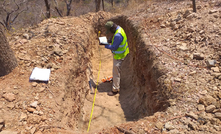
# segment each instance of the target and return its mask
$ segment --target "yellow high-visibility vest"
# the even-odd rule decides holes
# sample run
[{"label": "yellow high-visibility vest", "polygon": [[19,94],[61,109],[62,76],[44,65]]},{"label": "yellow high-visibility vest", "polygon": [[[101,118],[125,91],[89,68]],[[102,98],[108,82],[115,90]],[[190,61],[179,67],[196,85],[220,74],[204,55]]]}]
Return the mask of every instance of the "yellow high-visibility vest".
[{"label": "yellow high-visibility vest", "polygon": [[127,41],[127,37],[125,31],[124,32],[123,28],[119,27],[121,28],[117,29],[112,39],[112,46],[113,44],[115,35],[118,33],[119,33],[123,36],[123,40],[116,51],[112,51],[114,54],[114,59],[119,60],[119,59],[123,59],[125,56],[126,58],[126,56],[129,52],[128,42]]}]

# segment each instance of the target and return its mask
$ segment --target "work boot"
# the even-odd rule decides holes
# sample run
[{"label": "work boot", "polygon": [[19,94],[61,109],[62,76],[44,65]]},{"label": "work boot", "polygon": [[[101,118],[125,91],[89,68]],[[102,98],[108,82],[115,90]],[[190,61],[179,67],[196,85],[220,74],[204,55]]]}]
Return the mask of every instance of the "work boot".
[{"label": "work boot", "polygon": [[108,92],[107,95],[112,96],[116,95],[117,93],[118,95],[118,91],[116,92],[110,91],[112,92]]}]

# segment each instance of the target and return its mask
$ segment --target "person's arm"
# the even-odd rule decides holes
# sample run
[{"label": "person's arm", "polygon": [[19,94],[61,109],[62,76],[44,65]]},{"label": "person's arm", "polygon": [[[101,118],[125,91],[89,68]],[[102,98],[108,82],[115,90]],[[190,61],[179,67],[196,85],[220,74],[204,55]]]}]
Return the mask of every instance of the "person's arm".
[{"label": "person's arm", "polygon": [[123,40],[123,36],[121,34],[117,33],[114,38],[113,45],[105,45],[105,48],[115,51],[116,51]]}]

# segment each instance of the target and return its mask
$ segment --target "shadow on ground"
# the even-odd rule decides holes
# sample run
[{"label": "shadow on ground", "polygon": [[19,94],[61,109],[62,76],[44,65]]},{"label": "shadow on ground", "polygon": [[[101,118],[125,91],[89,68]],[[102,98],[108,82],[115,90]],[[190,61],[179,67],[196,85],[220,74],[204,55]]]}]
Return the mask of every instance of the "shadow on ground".
[{"label": "shadow on ground", "polygon": [[[132,82],[133,71],[130,65],[131,63],[131,58],[129,54],[125,59],[122,64],[121,75],[121,87],[119,95],[119,101],[124,112],[124,115],[127,121],[133,121],[138,120],[138,115],[134,112],[137,111],[133,108],[131,104],[132,102],[134,107],[134,104],[135,100],[133,100],[135,93],[133,93],[134,86]],[[112,89],[112,82],[106,82],[104,83],[100,83],[98,86],[98,92],[110,92]],[[137,105],[139,105],[139,102],[137,102]]]}]

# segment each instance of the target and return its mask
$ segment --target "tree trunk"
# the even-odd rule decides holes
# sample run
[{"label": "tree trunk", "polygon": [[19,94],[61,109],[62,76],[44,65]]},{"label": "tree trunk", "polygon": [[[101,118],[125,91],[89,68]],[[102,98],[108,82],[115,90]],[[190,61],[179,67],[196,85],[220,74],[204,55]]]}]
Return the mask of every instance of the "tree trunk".
[{"label": "tree trunk", "polygon": [[103,11],[105,11],[104,8],[104,0],[102,0],[102,3]]},{"label": "tree trunk", "polygon": [[196,4],[195,0],[192,0],[193,6],[193,12],[197,13],[196,12]]},{"label": "tree trunk", "polygon": [[0,27],[0,76],[3,76],[9,74],[17,65],[17,61],[12,50],[11,49],[8,42],[7,41],[6,36],[4,34],[2,27]]},{"label": "tree trunk", "polygon": [[71,8],[72,0],[71,0],[67,3],[66,1],[67,9],[67,16],[71,15],[70,14]]},{"label": "tree trunk", "polygon": [[45,1],[46,9],[46,14],[47,18],[50,18],[51,14],[50,16],[50,5],[48,1],[49,0],[43,0]]},{"label": "tree trunk", "polygon": [[95,0],[96,8],[96,12],[100,11],[100,8],[101,0]]}]

